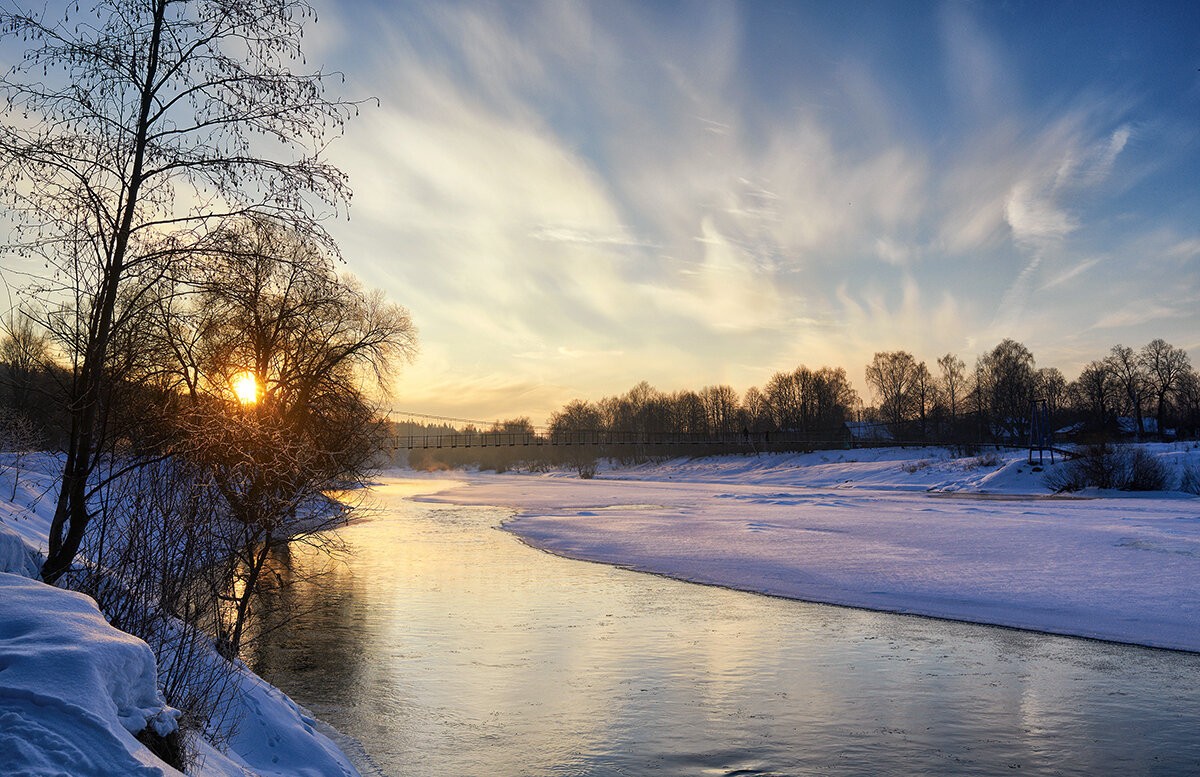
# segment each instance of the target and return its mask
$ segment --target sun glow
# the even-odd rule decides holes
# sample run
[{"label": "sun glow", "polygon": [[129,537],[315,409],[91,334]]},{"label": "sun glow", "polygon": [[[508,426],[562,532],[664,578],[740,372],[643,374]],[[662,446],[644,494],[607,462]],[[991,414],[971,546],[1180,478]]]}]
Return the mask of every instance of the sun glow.
[{"label": "sun glow", "polygon": [[253,404],[257,402],[258,396],[258,388],[257,381],[253,373],[246,371],[237,374],[231,381],[231,387],[238,401],[243,404]]}]

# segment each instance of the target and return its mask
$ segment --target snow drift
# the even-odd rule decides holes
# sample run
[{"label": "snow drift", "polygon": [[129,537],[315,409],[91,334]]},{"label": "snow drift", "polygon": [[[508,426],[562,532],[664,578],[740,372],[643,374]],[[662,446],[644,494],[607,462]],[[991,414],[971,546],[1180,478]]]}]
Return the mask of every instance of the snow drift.
[{"label": "snow drift", "polygon": [[0,730],[0,759],[6,774],[135,775],[156,776],[179,773],[167,767],[133,736],[148,726],[164,736],[175,730],[179,712],[167,706],[157,691],[155,657],[146,643],[109,626],[90,597],[48,586],[18,575],[3,572],[0,576]]},{"label": "snow drift", "polygon": [[[162,736],[176,729],[179,712],[166,705],[158,691],[155,655],[145,642],[110,626],[92,598],[35,581],[41,565],[34,551],[44,549],[53,505],[54,459],[48,456],[30,456],[28,469],[21,472],[16,501],[0,501],[0,771],[5,777],[92,776],[131,775],[149,777],[181,774],[161,761],[133,735],[149,727]],[[281,692],[237,662],[229,667],[239,691],[234,712],[240,721],[225,753],[201,739],[192,743],[197,755],[188,772],[194,777],[357,777],[357,771],[311,716]]]}]

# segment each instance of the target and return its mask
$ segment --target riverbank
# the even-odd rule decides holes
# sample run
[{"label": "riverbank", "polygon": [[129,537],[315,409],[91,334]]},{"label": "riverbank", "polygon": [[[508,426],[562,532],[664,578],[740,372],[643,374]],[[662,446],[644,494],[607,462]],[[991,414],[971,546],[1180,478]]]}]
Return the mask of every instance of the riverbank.
[{"label": "riverbank", "polygon": [[[503,527],[534,546],[566,557],[614,564],[689,581],[805,600],[1200,652],[1200,498],[1177,492],[1132,493],[1091,491],[1072,497],[1055,497],[1043,480],[1059,464],[1033,469],[1022,452],[958,458],[944,449],[886,449],[771,456],[727,456],[602,469],[597,480],[578,480],[563,472],[539,474],[461,474],[462,487],[426,499],[461,504],[506,506],[516,513]],[[1200,451],[1185,444],[1145,447],[1173,471],[1200,464]]]},{"label": "riverbank", "polygon": [[[12,493],[12,476],[19,475],[15,499],[0,501],[0,675],[0,761],[7,775],[69,774],[76,777],[124,774],[152,777],[181,774],[156,757],[133,735],[150,725],[161,735],[173,730],[179,713],[167,706],[158,692],[153,652],[144,642],[111,627],[90,597],[36,582],[39,565],[32,551],[45,552],[54,505],[54,460],[47,456],[30,456],[21,471],[7,471],[0,487],[6,497]],[[238,662],[230,670],[238,691],[231,714],[239,720],[221,749],[201,738],[192,742],[197,755],[187,773],[193,777],[297,777],[357,777],[358,773],[334,743],[317,729],[321,725],[290,699]]]}]

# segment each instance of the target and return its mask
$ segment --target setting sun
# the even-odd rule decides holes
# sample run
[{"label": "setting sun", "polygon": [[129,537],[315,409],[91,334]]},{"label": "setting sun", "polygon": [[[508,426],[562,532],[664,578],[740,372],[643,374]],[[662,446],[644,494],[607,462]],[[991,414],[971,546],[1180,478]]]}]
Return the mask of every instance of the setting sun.
[{"label": "setting sun", "polygon": [[246,371],[238,374],[231,380],[231,387],[239,402],[243,404],[254,404],[258,398],[258,387],[256,379],[253,373]]}]

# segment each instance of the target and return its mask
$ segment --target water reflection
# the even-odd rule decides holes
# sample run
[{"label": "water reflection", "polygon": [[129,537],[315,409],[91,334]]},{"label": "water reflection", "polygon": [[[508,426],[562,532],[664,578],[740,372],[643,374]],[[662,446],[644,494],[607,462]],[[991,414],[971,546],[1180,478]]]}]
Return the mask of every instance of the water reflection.
[{"label": "water reflection", "polygon": [[[505,511],[415,504],[402,499],[415,489],[397,482],[378,491],[380,517],[347,528],[342,536],[356,550],[353,561],[293,590],[308,614],[260,639],[252,663],[259,672],[334,726],[360,740],[377,768],[386,775],[908,774],[932,772],[962,774],[1200,774],[1198,656],[801,603],[682,583],[602,565],[564,560],[530,549],[495,529]],[[300,570],[326,564],[301,548],[291,561]]]}]

